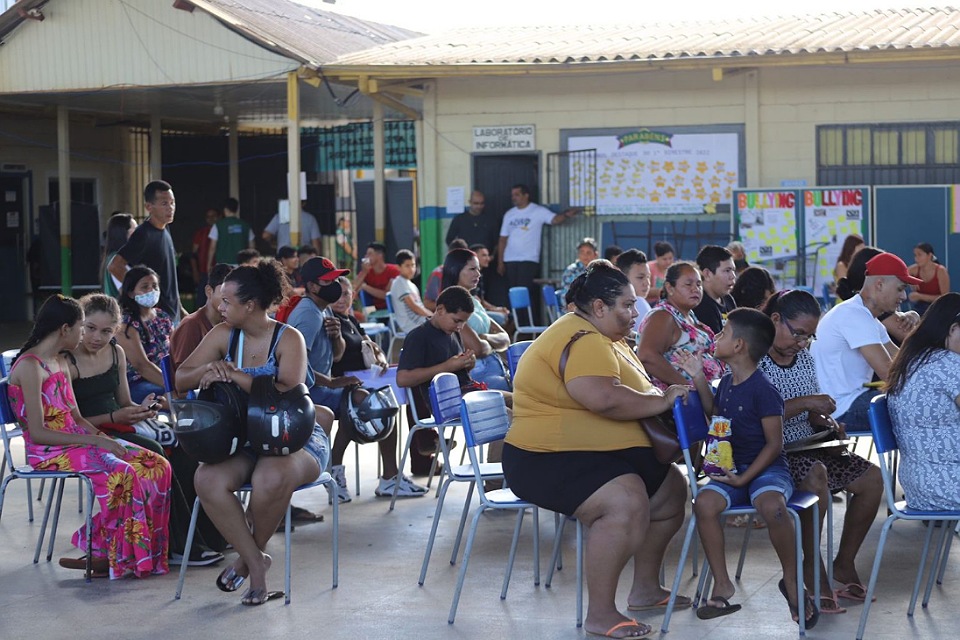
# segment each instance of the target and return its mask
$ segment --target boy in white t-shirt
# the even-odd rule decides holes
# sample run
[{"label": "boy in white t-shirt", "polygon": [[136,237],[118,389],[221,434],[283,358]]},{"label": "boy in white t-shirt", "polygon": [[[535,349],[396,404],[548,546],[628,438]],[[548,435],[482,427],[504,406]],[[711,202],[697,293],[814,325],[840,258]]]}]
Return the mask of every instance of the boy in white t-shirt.
[{"label": "boy in white t-shirt", "polygon": [[397,252],[396,257],[396,263],[399,267],[400,275],[392,280],[389,290],[393,305],[396,320],[402,332],[408,332],[425,322],[432,314],[423,304],[418,289],[411,281],[416,273],[416,262],[415,257],[411,251],[404,249]]}]

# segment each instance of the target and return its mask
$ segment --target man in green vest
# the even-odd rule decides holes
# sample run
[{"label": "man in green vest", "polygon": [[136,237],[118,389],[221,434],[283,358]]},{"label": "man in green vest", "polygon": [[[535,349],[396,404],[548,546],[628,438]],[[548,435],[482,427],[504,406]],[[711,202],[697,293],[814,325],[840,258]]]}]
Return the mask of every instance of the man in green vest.
[{"label": "man in green vest", "polygon": [[254,237],[250,224],[239,217],[239,203],[236,198],[230,197],[225,202],[223,207],[224,217],[217,221],[211,228],[209,235],[210,243],[208,251],[208,272],[214,265],[219,263],[234,264],[239,251],[254,248]]}]

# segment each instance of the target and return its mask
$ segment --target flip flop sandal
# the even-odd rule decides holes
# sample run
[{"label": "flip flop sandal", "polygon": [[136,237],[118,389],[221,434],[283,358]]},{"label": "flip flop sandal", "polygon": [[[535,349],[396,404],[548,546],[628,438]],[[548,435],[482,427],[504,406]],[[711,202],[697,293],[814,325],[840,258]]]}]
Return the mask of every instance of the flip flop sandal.
[{"label": "flip flop sandal", "polygon": [[321,514],[316,514],[306,509],[298,507],[291,507],[291,521],[296,523],[297,522],[302,523],[323,522],[325,517]]},{"label": "flip flop sandal", "polygon": [[[612,638],[642,638],[652,633],[652,627],[633,620],[621,622],[613,626],[604,633],[588,631],[585,632],[590,635]],[[613,635],[620,630],[625,630],[630,631],[635,630],[639,632],[637,635]]]},{"label": "flip flop sandal", "polygon": [[[837,600],[836,596],[829,596],[821,595],[821,605],[819,610],[821,614],[842,614],[847,612],[846,608],[840,606]],[[823,605],[828,602],[830,606],[826,607]]]},{"label": "flip flop sandal", "polygon": [[[670,597],[668,594],[660,601],[654,604],[646,605],[628,605],[628,610],[636,612],[664,610],[668,605]],[[692,604],[692,600],[686,596],[678,595],[674,604],[674,610],[689,608]]]},{"label": "flip flop sandal", "polygon": [[245,581],[246,577],[238,574],[232,565],[220,573],[216,580],[216,585],[218,589],[224,592],[233,592],[239,589]]},{"label": "flip flop sandal", "polygon": [[699,619],[704,620],[710,620],[719,617],[725,616],[740,611],[742,607],[740,604],[732,604],[725,598],[715,596],[709,600],[723,603],[722,607],[708,604],[698,608],[696,614]]},{"label": "flip flop sandal", "polygon": [[[820,612],[812,596],[808,594],[804,591],[804,616],[807,605],[810,605],[813,610],[813,614],[805,622],[805,630],[813,629],[819,621]],[[800,614],[797,607],[790,603],[786,589],[784,580],[780,579],[778,586],[779,590],[787,602],[792,616],[797,615],[797,623],[799,626],[799,620]]]},{"label": "flip flop sandal", "polygon": [[[854,582],[845,584],[835,592],[835,597],[845,599],[852,600],[864,603],[867,589],[863,584]],[[871,600],[871,602],[876,602],[876,597],[874,596]],[[860,593],[856,593],[850,589],[857,589]]]},{"label": "flip flop sandal", "polygon": [[241,604],[245,606],[259,606],[271,600],[284,597],[285,593],[282,591],[268,591],[265,589],[249,589],[241,600]]}]

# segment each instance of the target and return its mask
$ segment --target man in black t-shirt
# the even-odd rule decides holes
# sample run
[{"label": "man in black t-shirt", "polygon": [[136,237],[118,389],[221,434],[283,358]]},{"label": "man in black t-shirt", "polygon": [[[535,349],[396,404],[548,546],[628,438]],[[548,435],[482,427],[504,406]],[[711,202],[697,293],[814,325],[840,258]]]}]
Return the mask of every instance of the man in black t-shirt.
[{"label": "man in black t-shirt", "polygon": [[699,305],[694,309],[694,313],[699,321],[712,329],[715,334],[720,331],[725,323],[727,314],[738,306],[730,294],[736,281],[736,271],[733,256],[726,248],[715,245],[705,245],[698,254],[696,260],[702,275],[703,283],[703,297]]},{"label": "man in black t-shirt", "polygon": [[109,272],[121,282],[131,265],[145,264],[158,274],[160,289],[159,306],[174,319],[174,323],[178,324],[182,314],[187,315],[181,306],[177,276],[176,255],[171,235],[167,227],[173,221],[175,213],[175,196],[169,183],[159,180],[148,183],[144,191],[145,208],[149,217],[135,229],[125,245],[121,247],[108,266]]}]

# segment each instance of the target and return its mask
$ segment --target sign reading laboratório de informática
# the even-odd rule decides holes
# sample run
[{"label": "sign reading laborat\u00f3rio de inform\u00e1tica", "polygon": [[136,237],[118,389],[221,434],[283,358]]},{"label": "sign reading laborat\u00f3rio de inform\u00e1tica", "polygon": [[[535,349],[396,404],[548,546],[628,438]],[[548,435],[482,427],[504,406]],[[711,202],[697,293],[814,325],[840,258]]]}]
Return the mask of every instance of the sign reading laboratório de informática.
[{"label": "sign reading laborat\u00f3rio de inform\u00e1tica", "polygon": [[496,125],[492,126],[474,126],[472,150],[476,152],[497,151],[532,151],[536,149],[535,137],[536,133],[536,125]]}]

